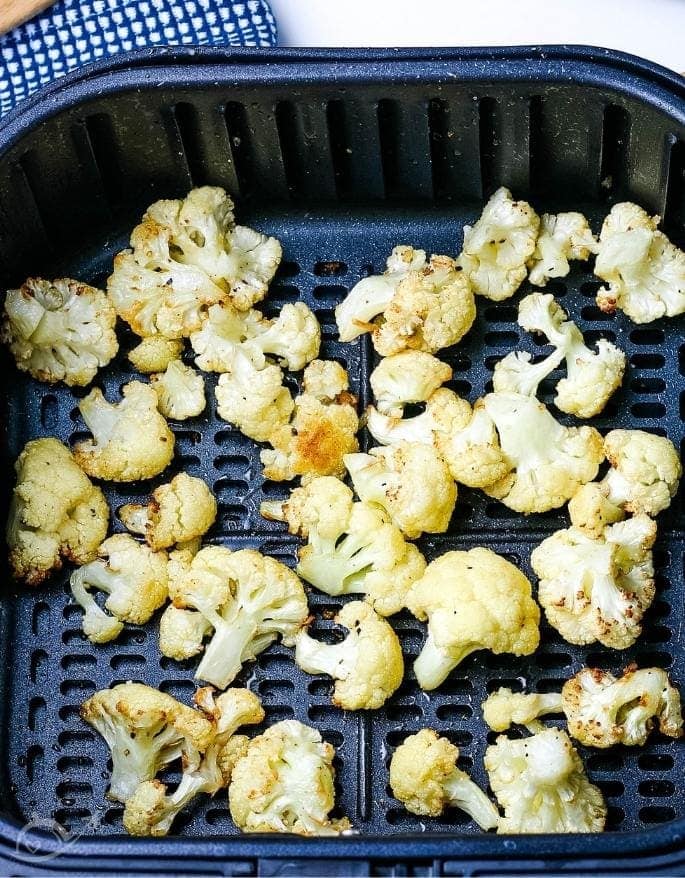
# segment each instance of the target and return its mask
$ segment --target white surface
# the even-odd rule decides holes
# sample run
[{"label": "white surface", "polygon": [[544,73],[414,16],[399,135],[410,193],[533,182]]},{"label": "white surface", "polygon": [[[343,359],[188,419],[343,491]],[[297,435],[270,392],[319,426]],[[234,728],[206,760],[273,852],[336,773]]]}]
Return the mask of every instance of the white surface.
[{"label": "white surface", "polygon": [[573,43],[608,47],[637,54],[679,71],[685,71],[685,0],[270,0],[279,26],[279,44],[285,46],[470,46]]}]

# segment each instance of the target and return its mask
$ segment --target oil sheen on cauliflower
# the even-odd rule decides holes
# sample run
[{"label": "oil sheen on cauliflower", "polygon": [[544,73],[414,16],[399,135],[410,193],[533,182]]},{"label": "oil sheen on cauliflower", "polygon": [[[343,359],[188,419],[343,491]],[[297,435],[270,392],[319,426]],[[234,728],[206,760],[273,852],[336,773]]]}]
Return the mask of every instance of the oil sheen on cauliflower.
[{"label": "oil sheen on cauliflower", "polygon": [[218,186],[193,189],[184,199],[159,201],[150,206],[131,236],[131,248],[115,256],[113,272],[108,281],[108,293],[119,315],[141,336],[162,335],[172,339],[187,336],[199,329],[207,308],[213,304],[226,301],[244,311],[264,297],[281,259],[281,247],[278,241],[248,228],[235,225],[232,199]]},{"label": "oil sheen on cauliflower", "polygon": [[440,816],[447,807],[456,807],[466,812],[484,830],[496,828],[499,821],[498,811],[482,790],[456,765],[460,750],[445,737],[439,737],[435,731],[426,728],[413,735],[408,736],[392,755],[389,771],[389,780],[393,794],[411,813],[435,817]]},{"label": "oil sheen on cauliflower", "polygon": [[[98,559],[78,568],[71,576],[70,581],[72,596],[84,611],[82,625],[84,633],[94,643],[103,643],[116,639],[123,629],[125,622],[141,625],[149,621],[154,612],[166,602],[168,595],[167,552],[154,552],[147,545],[139,543],[128,534],[115,534],[104,541],[98,551]],[[103,610],[97,603],[92,593],[95,589],[108,594]]]},{"label": "oil sheen on cauliflower", "polygon": [[349,630],[347,636],[340,643],[330,644],[315,640],[304,630],[296,637],[295,662],[304,671],[311,674],[328,674],[336,680],[332,700],[335,705],[347,710],[376,709],[382,706],[401,684],[404,674],[404,662],[400,642],[392,627],[365,602],[353,601],[345,604],[333,621]]},{"label": "oil sheen on cauliflower", "polygon": [[532,207],[526,201],[514,201],[510,191],[503,187],[498,189],[486,204],[480,217],[474,225],[464,227],[464,246],[458,261],[470,283],[473,292],[495,301],[501,301],[512,296],[526,277],[528,260],[532,257],[535,249],[540,221]]},{"label": "oil sheen on cauliflower", "polygon": [[353,502],[353,493],[343,482],[333,477],[317,477],[302,487],[294,489],[286,502],[273,501],[262,504],[261,511],[266,518],[287,521],[290,532],[306,538],[308,543],[299,549],[297,572],[303,579],[329,595],[364,594],[367,602],[383,617],[399,612],[405,605],[407,593],[412,584],[423,574],[426,565],[423,556],[413,544],[406,542],[401,532],[380,508],[361,502]]},{"label": "oil sheen on cauliflower", "polygon": [[631,519],[609,526],[594,539],[575,526],[558,531],[546,539],[531,554],[531,565],[539,579],[538,598],[551,625],[571,644],[588,644],[598,641],[611,648],[624,649],[632,645],[641,633],[641,621],[655,594],[652,548],[656,537],[656,524],[647,515],[639,514]]},{"label": "oil sheen on cauliflower", "polygon": [[532,734],[543,730],[544,726],[539,720],[539,716],[562,713],[561,697],[559,693],[532,693],[528,694],[513,692],[507,687],[500,687],[489,695],[482,705],[483,717],[486,723],[492,731],[501,732],[505,731],[515,724],[525,726]]},{"label": "oil sheen on cauliflower", "polygon": [[[173,604],[163,615],[160,624],[160,648],[163,655],[180,660],[202,653],[202,659],[194,676],[223,690],[234,680],[244,663],[253,659],[280,636],[284,645],[293,645],[297,634],[308,618],[308,608],[303,586],[296,574],[280,562],[251,549],[233,552],[221,546],[206,546],[186,562],[170,582],[169,589]],[[203,640],[211,632],[211,638],[205,647]]]},{"label": "oil sheen on cauliflower", "polygon": [[549,728],[530,737],[514,740],[499,735],[495,744],[487,748],[484,761],[492,790],[504,812],[498,826],[498,833],[570,833],[601,832],[604,827],[607,810],[600,790],[588,780],[581,760],[566,733],[555,728]]},{"label": "oil sheen on cauliflower", "polygon": [[534,252],[528,262],[529,273],[528,278],[531,284],[544,287],[549,279],[567,276],[570,270],[569,261],[574,260],[587,261],[591,253],[595,253],[597,249],[597,242],[584,215],[577,212],[566,212],[553,215],[543,213]]},{"label": "oil sheen on cauliflower", "polygon": [[597,669],[585,668],[564,684],[561,697],[564,711],[568,719],[569,733],[585,746],[604,748],[620,744],[627,746],[643,746],[655,723],[663,735],[679,739],[683,734],[680,692],[671,683],[665,670],[653,667],[637,670],[633,665],[618,679],[608,672]]},{"label": "oil sheen on cauliflower", "polygon": [[10,567],[15,578],[33,586],[41,584],[52,572],[61,568],[63,558],[82,565],[95,557],[99,546],[106,536],[109,522],[109,509],[101,489],[93,484],[77,464],[71,452],[56,438],[28,441],[15,463],[16,481],[8,515],[6,534]]},{"label": "oil sheen on cauliflower", "polygon": [[610,314],[620,310],[636,323],[647,323],[663,317],[673,317],[685,312],[685,253],[673,245],[657,227],[660,218],[650,216],[636,204],[626,202],[614,205],[603,223],[594,273],[608,284],[597,293],[597,303],[601,310]]},{"label": "oil sheen on cauliflower", "polygon": [[180,421],[197,416],[203,412],[206,406],[204,381],[201,375],[191,367],[185,364],[180,360],[174,360],[169,364],[164,372],[150,375],[151,385],[157,395],[159,410],[164,417]]},{"label": "oil sheen on cauliflower", "polygon": [[408,609],[421,621],[428,621],[428,635],[423,648],[414,664],[414,671],[422,690],[436,689],[456,666],[475,650],[487,649],[497,654],[529,655],[538,648],[540,610],[533,599],[531,585],[525,575],[512,564],[489,549],[475,548],[468,551],[452,551],[445,553],[429,564],[423,577],[415,583],[408,595]]},{"label": "oil sheen on cauliflower", "polygon": [[206,483],[200,479],[181,472],[169,482],[159,486],[153,491],[151,500],[146,504],[128,504],[121,507],[118,514],[125,527],[130,531],[144,536],[149,546],[154,550],[165,549],[179,543],[184,543],[204,535],[215,522],[217,513],[217,502]]},{"label": "oil sheen on cauliflower", "polygon": [[94,378],[99,368],[108,364],[119,350],[115,330],[116,312],[104,292],[73,279],[65,278],[49,281],[38,278],[30,278],[18,289],[8,290],[5,301],[3,322],[0,328],[0,339],[8,345],[19,369],[28,373],[38,380],[50,383],[61,381],[70,386],[85,386]]},{"label": "oil sheen on cauliflower", "polygon": [[251,740],[246,753],[235,765],[229,790],[229,805],[232,818],[238,828],[244,832],[266,832],[293,833],[307,836],[336,835],[350,827],[347,818],[331,819],[330,814],[335,805],[334,773],[333,762],[335,752],[333,746],[322,739],[318,731],[295,720],[286,720],[273,725],[261,735]]},{"label": "oil sheen on cauliflower", "polygon": [[97,387],[78,403],[81,416],[94,438],[77,443],[73,452],[76,461],[88,475],[105,480],[127,482],[150,478],[162,472],[168,465],[173,457],[175,438],[166,421],[158,410],[158,398],[153,388],[138,381],[131,381],[122,388],[123,399],[117,403],[109,403]]}]

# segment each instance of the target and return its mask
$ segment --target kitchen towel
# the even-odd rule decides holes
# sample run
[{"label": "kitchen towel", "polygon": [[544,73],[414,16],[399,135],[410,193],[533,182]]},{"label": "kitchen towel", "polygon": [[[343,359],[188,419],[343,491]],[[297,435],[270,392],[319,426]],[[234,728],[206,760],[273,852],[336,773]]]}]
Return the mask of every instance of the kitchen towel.
[{"label": "kitchen towel", "polygon": [[264,0],[246,0],[242,3],[231,0],[59,0],[53,6],[0,38],[0,116],[4,115],[20,101],[44,85],[74,69],[98,59],[139,48],[160,45],[274,46],[276,42],[276,25],[268,3]]}]

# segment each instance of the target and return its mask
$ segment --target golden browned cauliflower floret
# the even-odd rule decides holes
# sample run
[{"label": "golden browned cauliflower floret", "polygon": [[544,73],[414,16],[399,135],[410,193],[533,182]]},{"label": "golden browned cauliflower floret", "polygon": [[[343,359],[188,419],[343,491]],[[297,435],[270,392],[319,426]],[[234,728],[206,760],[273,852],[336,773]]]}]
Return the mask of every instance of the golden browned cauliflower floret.
[{"label": "golden browned cauliflower floret", "polygon": [[512,296],[526,277],[528,261],[534,254],[540,220],[531,206],[526,201],[514,201],[509,190],[501,186],[486,204],[480,217],[473,226],[465,226],[463,250],[458,261],[470,283],[474,293],[496,301],[501,301]]},{"label": "golden browned cauliflower floret", "polygon": [[452,377],[452,368],[427,352],[409,350],[382,358],[370,375],[369,380],[378,411],[382,414],[395,418],[401,418],[405,405],[412,403],[426,402],[437,389]]},{"label": "golden browned cauliflower floret", "polygon": [[329,595],[364,594],[366,600],[380,615],[387,616],[398,612],[404,607],[409,587],[425,572],[425,559],[414,545],[406,542],[401,532],[380,508],[365,503],[353,502],[353,492],[339,479],[332,477],[318,477],[292,492],[288,500],[265,502],[260,509],[266,518],[287,521],[290,532],[308,538],[308,544],[298,550],[299,560],[297,571],[302,578]]},{"label": "golden browned cauliflower floret", "polygon": [[63,558],[81,564],[93,560],[99,546],[106,536],[109,522],[109,509],[101,489],[93,484],[77,464],[69,450],[56,437],[29,441],[14,464],[17,477],[8,514],[6,535],[10,566],[14,576],[30,585],[40,585],[53,571],[61,568]]},{"label": "golden browned cauliflower floret", "polygon": [[314,360],[304,371],[302,393],[294,399],[294,413],[290,422],[275,429],[267,439],[272,448],[264,449],[259,456],[264,466],[264,477],[274,481],[286,481],[302,476],[305,481],[315,476],[336,475],[342,476],[344,472],[343,456],[358,449],[356,434],[359,428],[359,421],[356,409],[357,398],[348,391],[349,384],[346,371],[335,361]]},{"label": "golden browned cauliflower floret", "polygon": [[331,819],[329,815],[335,804],[334,775],[333,761],[335,754],[333,746],[323,741],[318,731],[295,720],[287,720],[275,724],[250,742],[246,754],[235,763],[229,790],[229,805],[232,817],[237,827],[244,832],[280,832],[311,836],[318,835],[336,835],[350,827],[347,818]]},{"label": "golden browned cauliflower floret", "polygon": [[168,339],[160,335],[154,335],[142,339],[128,354],[128,359],[136,370],[144,374],[164,372],[172,361],[180,359],[184,346],[183,339]]},{"label": "golden browned cauliflower floret", "polygon": [[206,404],[204,380],[198,372],[180,360],[172,360],[164,372],[152,374],[149,379],[158,399],[158,407],[160,412],[164,417],[176,420],[184,420],[199,415],[204,411]]},{"label": "golden browned cauliflower floret", "polygon": [[109,363],[118,351],[118,343],[114,329],[116,318],[114,308],[104,292],[73,279],[65,278],[49,281],[38,278],[28,278],[20,288],[7,290],[0,339],[9,346],[19,369],[29,373],[38,380],[50,383],[61,381],[70,386],[85,386],[93,379],[99,369]]},{"label": "golden browned cauliflower floret", "polygon": [[605,823],[607,810],[600,790],[589,782],[581,760],[566,733],[555,728],[548,728],[530,737],[514,740],[499,735],[495,744],[487,748],[484,761],[492,790],[504,812],[498,826],[498,833],[569,833],[602,832]]},{"label": "golden browned cauliflower floret", "polygon": [[531,554],[531,565],[539,579],[538,598],[551,625],[570,643],[586,644],[598,641],[611,648],[624,649],[632,645],[641,633],[641,624],[644,613],[651,604],[655,593],[652,549],[656,536],[656,523],[643,513],[628,520],[606,527],[602,533],[594,538],[575,526],[558,531],[543,541]]},{"label": "golden browned cauliflower floret", "polygon": [[173,458],[175,438],[166,421],[158,410],[158,398],[153,388],[138,381],[131,381],[122,388],[123,399],[117,403],[109,403],[97,387],[79,402],[79,409],[86,425],[93,435],[92,439],[77,443],[73,453],[76,461],[88,475],[105,480],[126,482],[150,478],[162,472]]},{"label": "golden browned cauliflower floret", "polygon": [[587,261],[591,253],[595,253],[597,249],[597,242],[584,215],[577,212],[565,212],[554,215],[542,214],[535,250],[528,262],[529,273],[528,278],[531,284],[544,287],[551,278],[565,277],[570,271],[569,260]]},{"label": "golden browned cauliflower floret", "polygon": [[540,716],[562,712],[561,697],[559,693],[523,693],[513,692],[507,687],[500,687],[489,695],[482,705],[483,717],[486,723],[493,731],[502,732],[508,730],[513,724],[524,725],[532,734],[544,729],[544,725],[539,720]]},{"label": "golden browned cauliflower floret", "polygon": [[[167,601],[168,593],[167,553],[153,551],[146,545],[138,542],[128,534],[115,534],[104,541],[98,551],[98,559],[80,567],[72,573],[70,580],[72,596],[84,611],[82,625],[84,633],[94,643],[103,643],[116,639],[123,629],[125,622],[140,625],[148,622],[153,613]],[[108,594],[104,606],[106,613],[96,602],[91,590],[98,590]]]},{"label": "golden browned cauliflower floret", "polygon": [[637,670],[633,667],[628,669],[618,679],[608,672],[599,669],[585,668],[565,683],[562,690],[561,699],[571,735],[586,746],[605,748],[620,744],[627,746],[643,746],[656,722],[661,734],[674,738],[683,737],[683,726],[680,693],[670,682],[666,671],[654,667]]},{"label": "golden browned cauliflower floret", "polygon": [[389,781],[394,797],[402,802],[407,810],[415,814],[437,817],[448,807],[456,807],[466,812],[484,830],[496,828],[499,821],[498,811],[482,790],[457,765],[460,750],[446,738],[439,737],[435,731],[427,728],[409,736],[397,748],[392,757],[389,770]]},{"label": "golden browned cauliflower floret", "polygon": [[203,536],[215,522],[217,513],[217,501],[207,485],[202,479],[181,472],[169,482],[159,486],[153,491],[151,500],[146,505],[134,504],[124,505],[119,511],[119,517],[129,531],[143,535],[152,549],[159,550]]},{"label": "golden browned cauliflower floret", "polygon": [[394,445],[370,449],[369,453],[345,454],[345,463],[355,490],[362,501],[383,507],[392,522],[411,540],[425,533],[444,533],[448,528],[457,498],[457,488],[445,462],[434,447],[416,442],[400,442]]},{"label": "golden browned cauliflower floret", "polygon": [[334,704],[346,710],[376,709],[382,706],[401,684],[404,674],[404,662],[400,642],[392,627],[365,602],[353,601],[345,604],[333,621],[349,630],[342,642],[331,644],[315,640],[303,629],[296,638],[295,661],[300,668],[309,674],[328,674],[336,680],[332,700]]},{"label": "golden browned cauliflower floret", "polygon": [[428,621],[428,635],[423,648],[414,664],[414,669],[419,685],[425,690],[432,690],[439,686],[459,663],[475,650],[487,649],[497,654],[529,655],[535,651],[539,643],[539,608],[533,599],[531,585],[525,575],[512,564],[488,548],[475,548],[468,551],[449,551],[429,564],[422,578],[417,581],[409,592],[407,604],[412,614],[422,621]]},{"label": "golden browned cauliflower floret", "polygon": [[657,230],[659,216],[650,217],[639,205],[627,202],[614,205],[604,222],[600,235],[594,273],[609,285],[600,289],[597,295],[597,303],[601,310],[611,314],[620,309],[636,323],[648,323],[662,317],[673,317],[685,312],[685,253],[672,244],[665,234]]}]

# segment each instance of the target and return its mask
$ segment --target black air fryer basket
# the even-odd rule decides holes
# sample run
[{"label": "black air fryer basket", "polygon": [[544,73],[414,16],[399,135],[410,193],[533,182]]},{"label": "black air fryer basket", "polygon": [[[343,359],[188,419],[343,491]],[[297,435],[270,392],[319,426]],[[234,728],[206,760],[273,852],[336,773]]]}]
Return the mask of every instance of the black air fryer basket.
[{"label": "black air fryer basket", "polygon": [[[323,355],[345,362],[363,406],[369,401],[368,376],[374,357],[366,336],[346,346],[337,342],[332,309],[359,278],[381,269],[392,245],[408,242],[436,253],[459,253],[463,224],[478,216],[484,198],[504,184],[542,210],[577,209],[586,212],[596,230],[612,203],[630,197],[663,218],[664,230],[682,247],[685,235],[685,89],[683,79],[643,61],[603,50],[559,48],[314,51],[157,50],[95,66],[43,90],[0,125],[0,279],[3,289],[32,274],[69,275],[101,284],[145,206],[158,198],[182,196],[192,185],[221,184],[236,198],[239,220],[279,237],[285,257],[265,310],[302,298],[314,309],[323,326]],[[407,733],[430,725],[459,745],[462,763],[484,787],[483,753],[489,741],[479,704],[499,684],[550,692],[587,663],[616,671],[632,662],[660,665],[685,685],[683,507],[679,496],[659,523],[657,596],[637,645],[623,652],[570,646],[544,624],[541,650],[529,659],[475,653],[430,697],[418,690],[411,672],[383,710],[348,714],[331,706],[329,678],[308,677],[295,668],[291,651],[275,644],[240,676],[262,697],[269,723],[291,717],[316,726],[338,751],[338,801],[359,834],[330,840],[236,835],[223,794],[201,800],[177,821],[173,837],[155,840],[129,839],[122,831],[120,807],[107,801],[108,755],[104,742],[78,718],[79,704],[96,690],[129,679],[142,680],[188,702],[194,690],[193,662],[179,664],[159,656],[156,623],[128,628],[116,643],[93,647],[80,632],[81,611],[68,601],[68,570],[47,586],[0,602],[0,873],[10,875],[121,873],[249,875],[470,875],[547,872],[684,874],[685,866],[685,745],[654,734],[644,748],[582,751],[589,775],[602,789],[609,807],[608,832],[597,836],[508,837],[482,833],[458,810],[438,819],[417,818],[398,806],[386,786],[389,755]],[[548,285],[590,339],[614,339],[630,358],[626,381],[595,425],[642,428],[683,443],[685,351],[682,318],[637,327],[622,316],[607,318],[593,304],[598,284],[586,265],[576,263],[569,277]],[[286,495],[287,485],[263,482],[256,445],[216,417],[210,375],[207,413],[175,427],[178,450],[172,468],[204,477],[217,494],[221,514],[209,538],[232,547],[256,546],[292,564],[297,546],[281,525],[261,520],[259,502]],[[13,461],[27,439],[54,434],[68,443],[84,434],[76,404],[84,392],[39,384],[19,374],[3,351],[0,408],[3,505],[11,491]],[[568,520],[564,511],[523,518],[477,492],[462,490],[449,533],[420,542],[429,559],[448,549],[487,545],[529,570],[530,549]],[[453,389],[473,400],[488,390],[494,361],[518,346],[536,353],[536,342],[516,326],[516,299],[497,304],[480,299],[477,322],[466,340],[445,354],[454,371]],[[125,356],[134,339],[121,333],[122,353],[95,380],[111,398],[134,376]],[[421,624],[404,614],[394,620],[410,666],[424,636]],[[112,508],[147,495],[156,482],[107,486]],[[339,603],[312,592],[311,609],[320,617]]]}]

